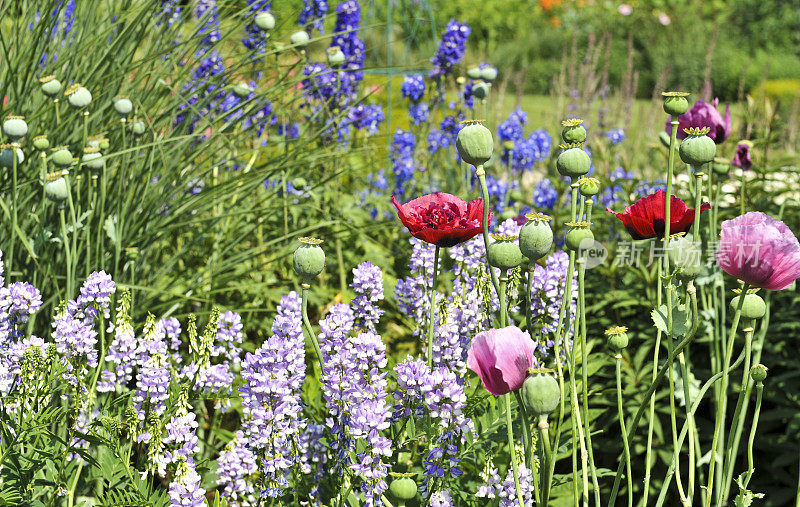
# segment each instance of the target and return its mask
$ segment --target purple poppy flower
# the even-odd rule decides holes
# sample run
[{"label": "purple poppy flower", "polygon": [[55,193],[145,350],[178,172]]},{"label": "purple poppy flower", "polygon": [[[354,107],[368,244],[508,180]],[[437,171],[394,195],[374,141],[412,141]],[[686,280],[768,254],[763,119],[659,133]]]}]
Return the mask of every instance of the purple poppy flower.
[{"label": "purple poppy flower", "polygon": [[752,143],[748,141],[740,141],[737,145],[735,154],[731,162],[731,164],[744,170],[750,170],[752,166],[752,162],[750,150]]},{"label": "purple poppy flower", "polygon": [[[710,132],[706,135],[714,140],[716,144],[722,144],[727,138],[731,131],[731,117],[729,105],[726,105],[726,112],[724,118],[717,108],[720,99],[715,99],[709,104],[700,98],[691,109],[678,118],[679,122],[677,136],[678,139],[683,139],[687,136],[683,129],[694,127],[710,127]],[[666,131],[669,135],[671,126],[668,120],[666,127]]]}]

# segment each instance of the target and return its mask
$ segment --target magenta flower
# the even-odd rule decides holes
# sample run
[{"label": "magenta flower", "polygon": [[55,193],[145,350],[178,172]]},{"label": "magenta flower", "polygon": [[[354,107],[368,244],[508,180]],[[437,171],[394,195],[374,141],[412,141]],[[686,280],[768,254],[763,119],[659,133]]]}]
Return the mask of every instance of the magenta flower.
[{"label": "magenta flower", "polygon": [[731,162],[731,165],[738,167],[744,170],[750,170],[752,166],[752,162],[750,149],[753,144],[749,141],[740,141],[737,145],[735,154]]},{"label": "magenta flower", "polygon": [[[711,128],[707,136],[714,140],[716,144],[721,144],[727,139],[731,131],[731,115],[729,105],[726,105],[726,111],[724,119],[717,108],[720,99],[715,99],[709,104],[700,98],[690,110],[685,113],[678,118],[679,122],[677,136],[678,139],[684,139],[687,135],[683,129],[694,127],[700,128],[705,127]],[[666,131],[669,135],[671,126],[669,120],[666,124]]]},{"label": "magenta flower", "polygon": [[469,368],[479,376],[486,390],[495,395],[502,395],[521,388],[526,377],[528,368],[534,367],[537,363],[534,354],[536,347],[528,332],[524,332],[515,326],[509,326],[501,329],[492,329],[478,333],[474,338],[469,351],[467,364]]},{"label": "magenta flower", "polygon": [[792,282],[800,277],[800,242],[783,222],[761,212],[750,212],[733,219],[721,223],[721,237],[717,254],[717,260],[722,269],[730,275],[753,286],[769,290],[781,290],[789,286]]}]

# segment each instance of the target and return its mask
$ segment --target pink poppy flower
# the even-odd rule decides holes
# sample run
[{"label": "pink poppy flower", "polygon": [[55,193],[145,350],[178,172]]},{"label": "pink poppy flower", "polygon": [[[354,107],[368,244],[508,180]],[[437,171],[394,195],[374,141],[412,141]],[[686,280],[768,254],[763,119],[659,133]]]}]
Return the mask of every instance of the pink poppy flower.
[{"label": "pink poppy flower", "polygon": [[788,287],[792,282],[800,277],[800,242],[783,222],[761,212],[749,212],[734,219],[723,221],[721,225],[721,237],[717,254],[717,260],[721,268],[728,274],[755,287],[771,290],[781,290]]},{"label": "pink poppy flower", "polygon": [[473,339],[468,355],[467,366],[479,376],[486,390],[495,395],[502,395],[520,389],[527,376],[528,368],[535,367],[537,363],[534,354],[536,347],[528,332],[524,332],[514,325],[499,329],[492,329],[478,333]]}]

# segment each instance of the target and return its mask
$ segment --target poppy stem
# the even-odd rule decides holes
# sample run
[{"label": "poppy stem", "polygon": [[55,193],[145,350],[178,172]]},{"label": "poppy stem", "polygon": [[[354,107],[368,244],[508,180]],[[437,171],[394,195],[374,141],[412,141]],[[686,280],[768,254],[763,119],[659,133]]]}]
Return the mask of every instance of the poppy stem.
[{"label": "poppy stem", "polygon": [[483,211],[482,228],[484,243],[486,254],[486,263],[494,287],[497,294],[499,295],[500,290],[496,273],[494,271],[489,264],[488,259],[489,231],[489,196],[485,176],[485,171],[482,164],[476,167],[476,175],[478,178],[482,193],[483,199]]},{"label": "poppy stem", "polygon": [[508,277],[504,275],[499,278],[500,288],[499,296],[500,316],[500,327],[502,328],[506,327],[507,323],[507,312],[506,293],[507,289]]},{"label": "poppy stem", "polygon": [[507,434],[509,449],[509,453],[511,462],[516,493],[520,507],[525,507],[525,503],[522,494],[519,481],[519,473],[517,457],[513,433],[511,406],[511,394],[507,393],[504,397],[505,399]]},{"label": "poppy stem", "polygon": [[618,415],[623,442],[624,454],[626,462],[628,496],[628,506],[632,507],[633,503],[633,490],[632,471],[630,455],[630,451],[625,422],[625,414],[623,406],[621,375],[621,354],[617,353],[614,357],[616,365],[616,378]]},{"label": "poppy stem", "polygon": [[435,300],[437,280],[439,256],[440,247],[436,244],[434,252],[433,267],[433,274],[430,295],[430,310],[428,336],[427,357],[427,363],[429,368],[432,368],[433,364],[433,339],[435,318],[436,306]]}]

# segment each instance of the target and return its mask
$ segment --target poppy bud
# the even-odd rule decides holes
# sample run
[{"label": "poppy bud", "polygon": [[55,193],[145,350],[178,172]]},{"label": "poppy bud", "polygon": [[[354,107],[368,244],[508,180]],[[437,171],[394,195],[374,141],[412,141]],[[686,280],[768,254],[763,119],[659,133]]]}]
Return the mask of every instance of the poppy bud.
[{"label": "poppy bud", "polygon": [[686,280],[692,280],[697,277],[702,266],[702,252],[701,245],[693,240],[693,236],[682,236],[674,238],[670,243],[668,255],[670,260],[678,271],[679,278]]},{"label": "poppy bud", "polygon": [[89,105],[92,100],[92,96],[89,90],[77,83],[69,87],[64,93],[67,97],[68,102],[70,106],[76,109],[80,109]]},{"label": "poppy bud", "polygon": [[0,152],[0,166],[8,168],[12,168],[14,163],[14,154],[16,150],[16,164],[19,166],[25,159],[24,154],[20,148],[15,146],[9,145],[2,145],[0,148],[2,148]]},{"label": "poppy bud", "polygon": [[593,241],[594,237],[593,233],[589,227],[591,223],[587,222],[570,222],[566,224],[569,229],[566,234],[565,239],[565,245],[569,250],[578,251],[589,246],[589,241]]},{"label": "poppy bud", "polygon": [[131,129],[134,134],[138,136],[144,134],[145,130],[145,125],[143,121],[134,121],[136,122],[131,123]]},{"label": "poppy bud", "polygon": [[522,254],[519,245],[514,241],[518,237],[494,234],[492,236],[496,241],[489,245],[487,253],[488,263],[494,267],[505,270],[512,269],[522,264]]},{"label": "poppy bud", "polygon": [[116,97],[113,103],[113,106],[115,110],[120,116],[124,117],[131,113],[133,105],[130,99],[126,97]]},{"label": "poppy bud", "polygon": [[587,137],[587,133],[585,129],[582,125],[583,121],[579,119],[570,119],[562,121],[563,129],[561,135],[565,143],[572,144],[582,143],[586,141]]},{"label": "poppy bud", "polygon": [[42,91],[46,96],[50,97],[54,97],[58,95],[61,91],[62,87],[61,83],[53,76],[47,76],[40,79],[41,87]]},{"label": "poppy bud", "polygon": [[483,164],[490,159],[493,151],[493,140],[491,132],[478,121],[466,121],[464,127],[459,131],[456,141],[456,146],[459,154],[462,159],[469,164],[476,166]]},{"label": "poppy bud", "polygon": [[320,246],[322,240],[314,238],[302,237],[298,239],[301,244],[295,251],[293,255],[293,267],[296,274],[302,278],[305,283],[319,275],[323,270],[325,266],[325,254],[323,250]]},{"label": "poppy bud", "polygon": [[476,80],[481,78],[481,69],[477,66],[472,66],[467,69],[466,73],[467,77],[472,78],[470,79]]},{"label": "poppy bud", "polygon": [[595,178],[590,178],[584,177],[579,180],[579,190],[582,195],[586,197],[591,197],[597,195],[599,191],[600,187],[600,181]]},{"label": "poppy bud", "polygon": [[557,408],[560,401],[560,392],[558,382],[552,374],[552,370],[544,369],[529,369],[529,373],[522,386],[522,399],[526,409],[533,416],[539,418],[545,418]]},{"label": "poppy bud", "polygon": [[264,11],[258,13],[255,17],[255,24],[260,30],[267,31],[274,29],[275,25],[275,19],[272,13],[268,11]]},{"label": "poppy bud", "polygon": [[762,364],[756,364],[751,368],[750,373],[751,379],[757,382],[763,382],[767,377],[767,373],[768,369]]},{"label": "poppy bud", "polygon": [[252,91],[252,90],[248,83],[241,82],[237,84],[233,87],[233,91],[234,95],[240,98],[246,98]]},{"label": "poppy bud", "polygon": [[660,131],[658,135],[659,140],[661,143],[665,148],[669,148],[670,144],[670,135],[665,132],[666,131]]},{"label": "poppy bud", "polygon": [[674,118],[680,116],[688,111],[689,107],[687,96],[690,94],[683,92],[663,92],[662,95],[664,98],[664,103],[663,107],[665,112]]},{"label": "poppy bud", "polygon": [[33,139],[33,143],[34,147],[38,150],[43,151],[48,149],[50,145],[48,138],[44,135],[40,135]]},{"label": "poppy bud", "polygon": [[327,57],[329,65],[334,68],[338,68],[342,66],[345,62],[346,58],[344,54],[339,46],[332,46],[327,49]]},{"label": "poppy bud", "polygon": [[58,147],[53,150],[53,154],[51,156],[51,162],[58,167],[67,167],[72,164],[73,158],[71,153],[67,147]]},{"label": "poppy bud", "polygon": [[308,45],[310,41],[309,35],[305,30],[301,30],[294,33],[290,36],[290,43],[294,46],[300,49],[305,49]]},{"label": "poppy bud", "polygon": [[568,176],[572,178],[577,178],[588,173],[591,166],[591,161],[587,153],[578,147],[570,147],[559,154],[556,161],[557,169],[562,176]]},{"label": "poppy bud", "polygon": [[472,90],[471,92],[474,97],[479,99],[483,99],[487,97],[489,93],[491,84],[481,81],[480,81],[473,84]]},{"label": "poppy bud", "polygon": [[552,247],[554,236],[552,229],[549,223],[550,217],[542,213],[537,212],[533,212],[525,215],[528,220],[521,228],[519,234],[519,246],[522,254],[530,260],[535,261],[543,257],[549,252]]},{"label": "poppy bud", "polygon": [[706,163],[713,161],[716,153],[716,145],[713,139],[705,135],[709,130],[707,126],[703,128],[690,128],[684,130],[688,135],[680,144],[679,152],[681,160],[685,163],[697,168]]},{"label": "poppy bud", "polygon": [[[746,319],[760,319],[766,314],[766,305],[763,299],[757,294],[753,293],[749,293],[744,296],[744,300],[742,304],[741,316]],[[739,305],[739,299],[742,295],[738,295],[731,299],[731,307],[735,312]]]},{"label": "poppy bud", "polygon": [[13,140],[18,140],[26,135],[28,131],[28,126],[23,117],[21,116],[8,116],[3,123],[2,127],[4,134]]},{"label": "poppy bud", "polygon": [[414,499],[417,495],[417,485],[413,479],[409,477],[399,477],[392,480],[389,486],[389,489],[392,495],[399,500],[409,500]]},{"label": "poppy bud", "polygon": [[627,333],[627,327],[623,326],[616,326],[606,330],[605,333],[609,347],[617,353],[628,346],[629,340]]},{"label": "poppy bud", "polygon": [[102,169],[104,164],[102,160],[102,155],[99,148],[89,147],[84,150],[84,153],[81,160],[83,165],[91,169],[97,170]]},{"label": "poppy bud", "polygon": [[49,173],[45,182],[44,185],[45,196],[52,201],[62,206],[65,200],[66,201],[68,197],[68,189],[67,182],[60,171],[53,173]]},{"label": "poppy bud", "polygon": [[480,71],[480,78],[490,83],[494,81],[498,76],[498,72],[496,68],[492,66],[484,66]]},{"label": "poppy bud", "polygon": [[722,176],[727,175],[730,169],[730,161],[727,159],[719,157],[715,157],[712,164],[712,170],[718,175]]}]

